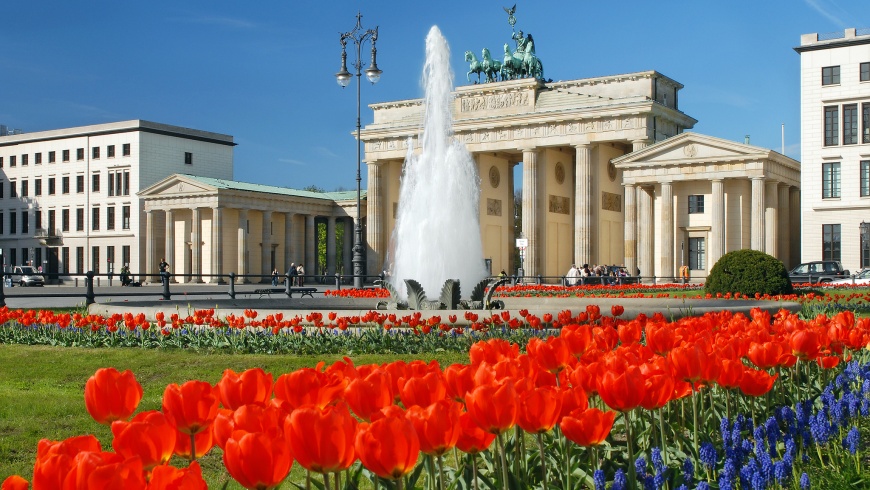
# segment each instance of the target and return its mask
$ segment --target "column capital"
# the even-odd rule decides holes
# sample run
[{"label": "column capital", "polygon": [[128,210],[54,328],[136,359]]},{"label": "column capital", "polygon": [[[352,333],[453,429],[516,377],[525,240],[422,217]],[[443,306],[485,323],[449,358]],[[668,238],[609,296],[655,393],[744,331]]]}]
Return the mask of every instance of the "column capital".
[{"label": "column capital", "polygon": [[639,184],[631,183],[622,183],[622,186],[626,188],[627,189],[633,189],[640,186]]},{"label": "column capital", "polygon": [[570,144],[576,149],[589,149],[593,146],[592,143],[588,142],[578,142]]}]

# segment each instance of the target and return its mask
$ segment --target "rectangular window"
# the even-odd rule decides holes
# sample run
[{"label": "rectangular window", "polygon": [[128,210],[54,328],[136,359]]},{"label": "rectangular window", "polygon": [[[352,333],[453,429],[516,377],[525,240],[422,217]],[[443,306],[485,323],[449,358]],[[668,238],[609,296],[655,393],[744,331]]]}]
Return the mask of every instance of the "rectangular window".
[{"label": "rectangular window", "polygon": [[688,195],[688,214],[704,214],[704,195]]},{"label": "rectangular window", "polygon": [[125,156],[130,156],[131,154],[131,145],[128,143],[122,145],[122,155]]},{"label": "rectangular window", "polygon": [[99,192],[100,188],[100,174],[98,173],[94,173],[96,174],[92,174],[92,192]]},{"label": "rectangular window", "polygon": [[840,198],[840,162],[834,163],[823,163],[822,167],[823,173],[823,198]]},{"label": "rectangular window", "polygon": [[70,252],[69,247],[61,247],[61,263],[59,266],[60,272],[68,274],[70,270]]},{"label": "rectangular window", "polygon": [[35,187],[34,185],[35,193],[34,191],[35,196],[41,196],[42,194],[42,180],[41,178],[37,178],[34,182],[35,182]]},{"label": "rectangular window", "polygon": [[84,223],[84,209],[82,208],[77,208],[76,211],[76,231],[84,231],[85,226]]},{"label": "rectangular window", "polygon": [[107,148],[107,158],[114,158],[115,156],[115,145],[108,145]]},{"label": "rectangular window", "polygon": [[126,230],[130,230],[130,205],[126,205],[122,207],[122,229]]},{"label": "rectangular window", "polygon": [[30,260],[28,252],[28,249],[22,246],[21,251],[21,257],[22,265],[30,265],[29,260]]},{"label": "rectangular window", "polygon": [[859,229],[861,248],[861,267],[863,268],[870,267],[870,222],[862,222]]},{"label": "rectangular window", "polygon": [[79,193],[84,193],[85,189],[85,179],[84,175],[77,175],[76,178],[76,192]]},{"label": "rectangular window", "polygon": [[[53,233],[56,229],[56,210],[49,210],[48,215],[48,230]],[[62,231],[68,231],[68,227]],[[67,221],[68,219],[68,213],[67,215]],[[67,224],[68,226],[68,221]]]},{"label": "rectangular window", "polygon": [[70,160],[70,150],[63,150],[62,153],[62,161],[65,162],[69,162]]},{"label": "rectangular window", "polygon": [[92,147],[92,159],[99,159],[100,157],[100,147]]},{"label": "rectangular window", "polygon": [[870,143],[870,103],[863,103],[862,106],[862,143]]},{"label": "rectangular window", "polygon": [[98,274],[100,271],[100,251],[99,246],[92,246],[92,265],[91,269],[93,272]]},{"label": "rectangular window", "polygon": [[4,163],[4,157],[0,156],[0,168],[2,168]]},{"label": "rectangular window", "polygon": [[870,81],[870,62],[859,63],[859,81]]},{"label": "rectangular window", "polygon": [[34,158],[35,156],[35,164],[38,165],[42,164],[42,153],[35,153]]},{"label": "rectangular window", "polygon": [[822,260],[841,260],[841,238],[840,231],[841,225],[837,224],[825,224],[823,227],[823,253]]},{"label": "rectangular window", "polygon": [[21,165],[23,166],[27,166],[29,163],[29,155],[25,154],[24,153],[21,157]]},{"label": "rectangular window", "polygon": [[705,238],[697,237],[689,237],[689,270],[705,270],[706,268]]},{"label": "rectangular window", "polygon": [[4,183],[3,185],[1,181],[0,184],[0,198],[3,198],[4,196]]},{"label": "rectangular window", "polygon": [[129,196],[130,194],[130,174],[129,170],[124,170],[123,175],[123,195],[125,196]]},{"label": "rectangular window", "polygon": [[9,158],[9,166],[12,167],[16,167],[17,165],[17,158],[15,155],[11,155]]},{"label": "rectangular window", "polygon": [[29,193],[29,184],[27,180],[22,180],[21,183],[21,196],[24,197],[28,197]]},{"label": "rectangular window", "polygon": [[122,192],[122,175],[119,171],[115,173],[115,177],[116,183],[115,181],[116,189],[116,195],[120,196],[123,195]]},{"label": "rectangular window", "polygon": [[870,197],[870,161],[865,160],[860,162],[860,197]]},{"label": "rectangular window", "polygon": [[184,157],[184,163],[187,165],[192,165],[193,161],[193,156],[191,152],[185,152]]},{"label": "rectangular window", "polygon": [[37,230],[42,228],[42,213],[40,210],[36,210],[35,213],[35,227]]},{"label": "rectangular window", "polygon": [[843,106],[843,145],[857,144],[859,131],[858,126],[859,122],[858,117],[858,108],[857,104],[848,104]]},{"label": "rectangular window", "polygon": [[97,232],[100,228],[100,209],[99,207],[96,207],[92,208],[92,230]]},{"label": "rectangular window", "polygon": [[4,223],[3,214],[4,213],[0,212],[0,234],[1,236],[4,232]]},{"label": "rectangular window", "polygon": [[10,265],[17,265],[17,249],[13,247],[11,247],[10,261]]},{"label": "rectangular window", "polygon": [[70,179],[68,176],[64,176],[63,178],[62,176],[62,191],[61,189],[62,194],[69,194],[70,192]]},{"label": "rectangular window", "polygon": [[824,146],[833,146],[838,144],[839,136],[839,130],[838,126],[839,122],[839,106],[826,106],[824,109],[825,141]]},{"label": "rectangular window", "polygon": [[49,151],[48,154],[48,163],[55,163],[56,161],[56,152],[54,151]]},{"label": "rectangular window", "polygon": [[84,160],[84,148],[80,148],[76,150],[77,161],[81,161]]},{"label": "rectangular window", "polygon": [[56,188],[55,183],[55,178],[51,177],[52,178],[48,178],[48,195],[55,195]]},{"label": "rectangular window", "polygon": [[129,266],[129,265],[131,258],[131,248],[129,245],[125,245],[123,246],[122,247],[122,265],[124,265]]},{"label": "rectangular window", "polygon": [[833,66],[829,67],[822,67],[822,85],[835,85],[840,83],[840,66]]},{"label": "rectangular window", "polygon": [[17,212],[13,210],[14,211],[10,211],[10,229],[10,234],[16,234],[17,232]]},{"label": "rectangular window", "polygon": [[113,172],[109,172],[108,177],[108,196],[112,197],[113,196],[115,195],[115,189],[114,174]]},{"label": "rectangular window", "polygon": [[107,209],[106,220],[107,218],[106,230],[115,230],[115,207],[110,205]]},{"label": "rectangular window", "polygon": [[21,233],[24,234],[28,234],[29,232],[29,212],[27,211],[22,211],[21,216]]},{"label": "rectangular window", "polygon": [[115,246],[106,246],[106,257],[110,270],[114,267],[115,271],[120,268],[115,267]]},{"label": "rectangular window", "polygon": [[61,210],[62,222],[62,231],[69,231],[70,227],[70,210],[68,209],[63,209]]},{"label": "rectangular window", "polygon": [[84,247],[76,247],[76,274],[84,274]]},{"label": "rectangular window", "polygon": [[10,189],[10,198],[16,198],[17,196],[17,182],[15,181],[10,181],[9,185]]}]

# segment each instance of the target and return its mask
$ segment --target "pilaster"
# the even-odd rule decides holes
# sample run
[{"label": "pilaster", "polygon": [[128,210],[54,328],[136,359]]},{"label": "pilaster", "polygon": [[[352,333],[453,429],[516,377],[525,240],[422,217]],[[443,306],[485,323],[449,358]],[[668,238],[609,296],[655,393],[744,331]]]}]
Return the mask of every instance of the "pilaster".
[{"label": "pilaster", "polygon": [[522,228],[523,234],[528,241],[528,245],[525,252],[524,267],[526,276],[536,276],[538,272],[539,243],[538,220],[539,213],[538,176],[537,149],[523,149],[523,176],[522,197],[523,201],[522,212]]},{"label": "pilaster", "polygon": [[[165,253],[164,258],[169,265],[169,272],[172,273],[176,270],[175,255],[175,227],[173,210],[165,210],[165,216],[166,220],[165,225]],[[175,280],[173,277],[171,281]]]},{"label": "pilaster", "polygon": [[[237,275],[244,276],[249,273],[247,257],[248,253],[248,239],[247,234],[248,209],[238,209],[238,216],[237,239],[238,248],[237,263]],[[245,283],[249,282],[247,277],[240,277],[237,281],[237,283]]]},{"label": "pilaster", "polygon": [[774,181],[766,181],[765,186],[765,253],[775,257],[779,258],[777,239],[778,227],[778,183]]},{"label": "pilaster", "polygon": [[750,248],[754,250],[765,251],[765,239],[764,235],[765,227],[765,186],[763,177],[753,177],[751,180],[751,194],[752,192],[751,206]]},{"label": "pilaster", "polygon": [[574,248],[574,262],[579,265],[592,262],[592,207],[593,203],[592,188],[592,165],[591,156],[592,146],[588,144],[575,145],[576,154],[575,173],[575,208],[574,215],[575,225]]},{"label": "pilaster", "polygon": [[203,243],[202,236],[201,209],[195,206],[191,212],[192,219],[191,242],[192,252],[191,277],[190,282],[195,283],[199,283],[203,282],[201,277],[202,271],[202,247]]},{"label": "pilaster", "polygon": [[713,266],[725,252],[725,247],[726,227],[725,216],[724,179],[712,179],[711,227],[711,238],[708,255],[707,271],[709,271]]},{"label": "pilaster", "polygon": [[[145,274],[153,274],[158,270],[157,263],[157,259],[156,228],[154,220],[154,211],[150,210],[146,210],[146,253]],[[152,283],[159,282],[159,278],[149,278],[147,282]],[[71,270],[70,264],[66,264],[68,270]]]},{"label": "pilaster", "polygon": [[661,252],[661,270],[660,275],[667,280],[673,280],[675,275],[674,246],[675,241],[674,232],[673,184],[670,182],[663,182],[660,184],[661,190]]},{"label": "pilaster", "polygon": [[[638,265],[641,277],[651,277],[655,275],[655,269],[653,263],[653,235],[654,227],[651,188],[637,186],[637,198],[639,210],[638,237]],[[630,271],[634,275],[637,271]]]},{"label": "pilaster", "polygon": [[636,186],[631,184],[624,184],[625,202],[624,243],[624,264],[627,270],[632,275],[636,273],[637,265],[637,252],[638,248],[637,237],[637,193]]},{"label": "pilaster", "polygon": [[[265,276],[271,276],[273,265],[271,260],[272,244],[272,220],[273,212],[269,210],[262,211],[262,229],[261,252],[262,256],[261,261],[261,274]],[[268,277],[256,282],[270,282],[272,278]]]},{"label": "pilaster", "polygon": [[223,261],[222,248],[223,239],[222,232],[223,208],[215,207],[212,210],[212,225],[211,230],[212,236],[211,259],[211,273],[215,276],[209,281],[213,283],[222,283],[222,277],[221,279]]},{"label": "pilaster", "polygon": [[[382,164],[378,162],[367,162],[368,177],[366,225],[365,231],[368,250],[363,250],[369,272],[380,273],[383,267],[382,261],[386,251],[384,231],[384,213],[388,212],[385,208],[390,207],[389,203],[385,203],[382,194]],[[349,235],[352,243],[355,232]],[[361,223],[362,215],[355,218]],[[345,273],[354,273],[352,269]]]}]

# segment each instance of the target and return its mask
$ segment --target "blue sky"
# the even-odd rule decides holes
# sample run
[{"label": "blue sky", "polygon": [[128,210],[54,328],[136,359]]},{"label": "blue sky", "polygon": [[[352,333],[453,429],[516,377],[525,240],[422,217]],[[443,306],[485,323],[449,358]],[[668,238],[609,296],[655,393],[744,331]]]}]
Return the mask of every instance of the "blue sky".
[{"label": "blue sky", "polygon": [[[147,2],[89,1],[21,1],[4,3],[0,33],[0,123],[29,132],[130,119],[142,119],[234,135],[236,180],[301,188],[312,184],[330,190],[355,188],[356,146],[351,134],[355,127],[356,95],[354,84],[342,91],[333,78],[340,66],[339,33],[353,28],[357,11],[362,11],[364,28],[379,26],[378,64],[384,73],[379,84],[362,86],[363,125],[373,118],[364,104],[419,97],[425,37],[431,25],[438,25],[450,44],[457,85],[466,85],[464,51],[495,50],[511,38],[504,8],[516,0],[415,2],[404,0],[259,1],[253,2],[152,0]],[[870,27],[870,13],[865,0],[769,0],[573,2],[541,0],[517,3],[516,28],[533,34],[548,77],[560,81],[654,69],[686,85],[680,95],[680,110],[699,120],[693,131],[742,142],[750,134],[752,144],[780,150],[781,124],[785,124],[786,154],[799,160],[799,55],[793,51],[803,33],[838,31],[848,27]]]}]

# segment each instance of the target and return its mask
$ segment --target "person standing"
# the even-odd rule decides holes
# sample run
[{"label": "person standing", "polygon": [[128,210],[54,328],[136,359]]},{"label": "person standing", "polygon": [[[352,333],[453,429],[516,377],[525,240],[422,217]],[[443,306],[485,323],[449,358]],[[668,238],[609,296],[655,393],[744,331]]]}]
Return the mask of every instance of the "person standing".
[{"label": "person standing", "polygon": [[299,287],[304,286],[304,280],[305,270],[302,263],[300,263],[297,267],[297,280]]},{"label": "person standing", "polygon": [[575,286],[578,284],[580,276],[580,272],[576,265],[572,264],[569,270],[566,274],[566,281],[568,286]]},{"label": "person standing", "polygon": [[291,263],[287,273],[289,277],[289,284],[291,287],[296,285],[297,268],[296,267],[295,263]]},{"label": "person standing", "polygon": [[168,281],[168,275],[163,273],[167,273],[169,269],[169,263],[164,260],[166,259],[162,257],[158,265],[161,278],[161,282],[164,286]]},{"label": "person standing", "polygon": [[274,287],[278,285],[278,273],[277,268],[273,268],[272,275],[272,286]]}]

